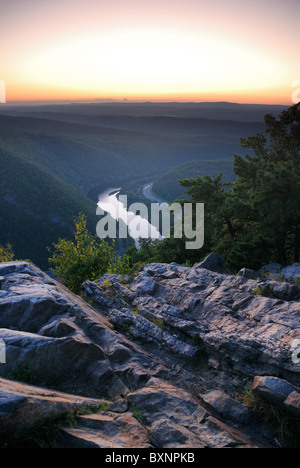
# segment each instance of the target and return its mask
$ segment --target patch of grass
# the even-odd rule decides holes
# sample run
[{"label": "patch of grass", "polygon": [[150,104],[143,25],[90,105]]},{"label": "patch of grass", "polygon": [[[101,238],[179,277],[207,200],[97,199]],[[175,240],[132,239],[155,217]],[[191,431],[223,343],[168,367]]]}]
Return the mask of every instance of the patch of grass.
[{"label": "patch of grass", "polygon": [[80,295],[81,298],[88,304],[92,307],[95,308],[99,307],[99,305],[95,302],[93,298],[86,293],[85,292],[81,292]]},{"label": "patch of grass", "polygon": [[254,395],[251,390],[247,390],[237,398],[254,413],[265,423],[276,429],[279,437],[284,440],[291,440],[296,442],[300,448],[300,420],[295,418],[285,411],[262,399]]},{"label": "patch of grass", "polygon": [[275,295],[273,293],[273,287],[269,285],[265,285],[267,286],[259,286],[252,292],[256,295],[257,295],[273,299],[276,299]]},{"label": "patch of grass", "polygon": [[141,315],[141,312],[139,307],[134,307],[136,308],[132,308],[131,311],[136,315]]},{"label": "patch of grass", "polygon": [[4,246],[0,245],[0,263],[5,262],[9,262],[14,260],[14,253],[11,244],[7,244]]},{"label": "patch of grass", "polygon": [[104,279],[102,282],[105,287],[110,288],[112,286],[112,282],[109,280],[108,279]]},{"label": "patch of grass", "polygon": [[163,319],[156,318],[152,320],[154,321],[153,322],[157,327],[162,328],[165,326],[165,323]]},{"label": "patch of grass", "polygon": [[125,285],[130,284],[134,281],[133,280],[132,276],[127,276],[129,277],[123,276],[121,276],[120,278],[120,282],[119,280],[120,284],[121,284]]},{"label": "patch of grass", "polygon": [[134,416],[141,424],[145,423],[145,419],[144,412],[138,408],[137,407],[133,407],[131,410]]},{"label": "patch of grass", "polygon": [[127,305],[131,304],[131,302],[129,298],[129,297],[126,296],[122,294],[117,294],[117,296],[127,304],[129,304]]},{"label": "patch of grass", "polygon": [[17,366],[16,368],[12,370],[9,374],[5,375],[6,379],[20,382],[28,384],[33,384],[35,380],[35,377],[32,370],[27,367]]},{"label": "patch of grass", "polygon": [[139,262],[135,262],[132,268],[130,269],[129,274],[132,278],[132,282],[137,275],[138,277],[138,275],[147,264],[147,262],[145,261],[137,261]]},{"label": "patch of grass", "polygon": [[195,334],[195,336],[194,334],[191,340],[192,346],[199,346],[201,342],[201,337],[200,339],[199,335]]}]

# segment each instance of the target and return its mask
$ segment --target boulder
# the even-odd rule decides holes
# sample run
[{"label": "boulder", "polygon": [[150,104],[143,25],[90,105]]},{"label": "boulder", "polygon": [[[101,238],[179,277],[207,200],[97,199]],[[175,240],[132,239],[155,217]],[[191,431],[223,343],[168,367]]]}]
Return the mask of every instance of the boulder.
[{"label": "boulder", "polygon": [[117,413],[123,413],[127,411],[128,409],[128,405],[127,401],[123,399],[119,399],[110,405],[109,410],[110,411]]},{"label": "boulder", "polygon": [[238,401],[232,398],[224,392],[219,390],[215,390],[201,396],[201,398],[204,402],[206,406],[214,411],[219,415],[229,420],[237,422],[243,424],[249,424],[253,419],[253,415],[248,408]]},{"label": "boulder", "polygon": [[286,267],[282,269],[281,273],[283,277],[289,280],[295,280],[300,279],[300,263],[294,263],[293,265],[289,266]]},{"label": "boulder", "polygon": [[215,272],[222,274],[224,274],[228,273],[223,257],[215,253],[210,253],[204,260],[200,262],[193,266],[197,269],[202,268]]},{"label": "boulder", "polygon": [[298,391],[295,387],[288,382],[279,378],[268,376],[261,377],[257,376],[254,380],[252,388],[253,393],[257,396],[266,400],[275,405],[280,407],[284,407],[286,399],[288,398],[291,393]]},{"label": "boulder", "polygon": [[280,280],[285,280],[297,282],[300,278],[300,263],[295,263],[289,266],[283,267],[283,265],[275,263],[273,263],[262,267],[259,271],[262,274],[268,274],[269,279]]},{"label": "boulder", "polygon": [[283,267],[281,264],[277,263],[272,263],[267,265],[266,265],[260,268],[259,272],[262,274],[270,273],[279,274],[281,271]]},{"label": "boulder", "polygon": [[254,280],[258,279],[260,275],[259,272],[256,271],[251,269],[243,268],[238,272],[238,276],[248,279],[250,279]]},{"label": "boulder", "polygon": [[295,392],[290,393],[289,395],[284,402],[284,405],[288,412],[290,413],[296,418],[300,419],[300,393],[295,391]]}]

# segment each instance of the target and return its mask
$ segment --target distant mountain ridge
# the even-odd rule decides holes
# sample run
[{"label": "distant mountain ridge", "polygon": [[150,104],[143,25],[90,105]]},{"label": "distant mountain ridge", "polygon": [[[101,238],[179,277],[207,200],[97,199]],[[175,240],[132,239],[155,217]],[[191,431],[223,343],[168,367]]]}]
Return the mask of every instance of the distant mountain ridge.
[{"label": "distant mountain ridge", "polygon": [[41,117],[44,113],[53,114],[64,115],[97,116],[131,116],[142,117],[172,115],[172,116],[190,118],[227,119],[242,122],[263,122],[265,114],[270,113],[278,116],[287,106],[279,105],[257,104],[243,104],[218,101],[220,102],[132,102],[134,101],[120,102],[112,101],[110,102],[100,102],[86,103],[82,102],[49,104],[37,105],[25,105],[9,104],[2,106],[1,111],[15,115],[20,115],[29,116],[30,113],[37,113],[36,117]]}]

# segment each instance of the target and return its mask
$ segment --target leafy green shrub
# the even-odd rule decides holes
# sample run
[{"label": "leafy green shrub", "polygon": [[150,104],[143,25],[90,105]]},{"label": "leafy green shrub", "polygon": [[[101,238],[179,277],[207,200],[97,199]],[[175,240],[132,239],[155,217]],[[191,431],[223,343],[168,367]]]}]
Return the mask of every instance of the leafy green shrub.
[{"label": "leafy green shrub", "polygon": [[14,257],[14,253],[11,245],[9,244],[4,245],[6,246],[1,246],[0,244],[0,263],[2,262],[6,262],[13,261]]},{"label": "leafy green shrub", "polygon": [[74,234],[74,240],[59,239],[54,246],[53,258],[49,258],[49,262],[52,267],[51,270],[61,281],[65,285],[71,290],[76,293],[80,293],[81,284],[87,280],[94,280],[106,273],[128,274],[129,264],[126,256],[121,257],[117,255],[115,248],[102,239],[100,239],[96,236],[92,236],[87,229],[87,220],[85,214],[81,213],[75,220],[76,230]]},{"label": "leafy green shrub", "polygon": [[252,292],[256,295],[257,295],[270,298],[272,299],[276,299],[276,297],[273,293],[273,287],[269,285],[264,285],[266,286],[259,286]]}]

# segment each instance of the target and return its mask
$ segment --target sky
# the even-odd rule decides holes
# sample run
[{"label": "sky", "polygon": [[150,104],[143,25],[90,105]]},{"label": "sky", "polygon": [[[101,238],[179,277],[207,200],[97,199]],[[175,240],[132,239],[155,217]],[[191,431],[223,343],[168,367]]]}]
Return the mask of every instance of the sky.
[{"label": "sky", "polygon": [[246,103],[292,104],[292,94],[300,77],[299,45],[300,33],[299,23],[300,13],[300,0],[80,0],[0,0],[0,79],[5,82],[7,103],[16,101],[122,99],[165,101],[226,101]]}]

